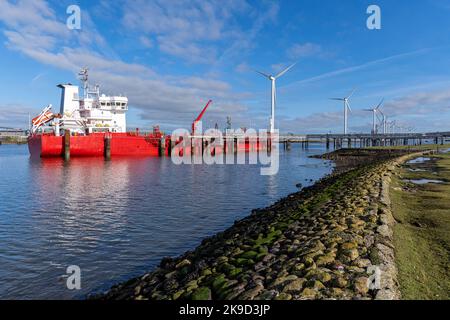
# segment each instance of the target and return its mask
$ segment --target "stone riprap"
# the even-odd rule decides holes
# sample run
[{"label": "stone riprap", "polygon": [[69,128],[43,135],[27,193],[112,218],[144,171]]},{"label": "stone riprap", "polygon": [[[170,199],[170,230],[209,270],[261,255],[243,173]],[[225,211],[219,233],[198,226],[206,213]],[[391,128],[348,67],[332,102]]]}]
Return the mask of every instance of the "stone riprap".
[{"label": "stone riprap", "polygon": [[220,299],[278,299],[283,300],[302,299],[400,299],[397,286],[392,239],[392,225],[394,221],[391,213],[388,189],[391,174],[395,173],[396,167],[411,156],[395,153],[378,157],[372,154],[342,172],[333,174],[319,181],[313,186],[291,195],[264,209],[254,210],[250,216],[237,222],[227,230],[203,241],[196,249],[176,258],[164,258],[154,271],[113,287],[107,293],[91,298],[104,299],[188,299],[197,300]]}]

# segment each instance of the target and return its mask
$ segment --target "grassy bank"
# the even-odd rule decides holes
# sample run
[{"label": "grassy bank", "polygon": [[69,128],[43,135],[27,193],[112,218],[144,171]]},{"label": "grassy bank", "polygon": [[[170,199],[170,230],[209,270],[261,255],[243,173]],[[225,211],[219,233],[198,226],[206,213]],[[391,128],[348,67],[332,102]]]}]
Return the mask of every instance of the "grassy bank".
[{"label": "grassy bank", "polygon": [[14,136],[2,136],[4,137],[0,137],[0,145],[3,144],[25,144],[27,143],[27,139],[26,137]]},{"label": "grassy bank", "polygon": [[[358,156],[355,150],[339,151],[339,159],[345,158],[344,152],[352,159],[352,167],[347,165],[345,170],[323,179],[314,185],[279,201],[270,207],[253,211],[250,216],[237,222],[227,230],[203,241],[201,245],[179,257],[163,259],[157,268],[141,276],[116,286],[103,295],[93,297],[103,299],[191,299],[195,300],[214,299],[284,299],[357,299],[396,298],[395,279],[387,277],[394,274],[393,265],[392,233],[388,224],[392,220],[386,199],[385,184],[393,170],[395,159],[403,155],[404,151],[388,152],[366,152]],[[381,267],[384,279],[380,287],[372,288],[368,287],[369,269],[373,266]],[[353,163],[355,156],[359,159],[358,165]]]},{"label": "grassy bank", "polygon": [[[392,210],[397,223],[394,228],[394,239],[396,254],[396,260],[399,273],[398,278],[403,299],[450,299],[450,293],[450,154],[432,155],[431,161],[415,164],[406,164],[401,167],[399,174],[394,178],[391,186]],[[414,179],[424,179],[439,180],[444,183],[432,183],[420,185],[409,182]]]}]

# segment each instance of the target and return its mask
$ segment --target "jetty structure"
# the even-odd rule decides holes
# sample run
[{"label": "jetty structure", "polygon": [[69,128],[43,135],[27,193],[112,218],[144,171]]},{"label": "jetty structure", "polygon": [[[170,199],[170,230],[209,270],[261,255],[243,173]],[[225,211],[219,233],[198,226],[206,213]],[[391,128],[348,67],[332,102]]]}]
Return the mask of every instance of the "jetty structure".
[{"label": "jetty structure", "polygon": [[325,144],[327,149],[354,148],[361,148],[379,146],[418,146],[426,143],[439,144],[443,145],[448,141],[450,141],[450,131],[446,132],[411,133],[397,133],[375,134],[362,133],[342,134],[316,134],[294,135],[287,135],[281,134],[279,137],[279,142],[283,144],[284,148],[289,149],[290,145],[294,143],[298,143],[302,145],[303,148],[308,148],[309,145],[313,143],[320,143]]}]

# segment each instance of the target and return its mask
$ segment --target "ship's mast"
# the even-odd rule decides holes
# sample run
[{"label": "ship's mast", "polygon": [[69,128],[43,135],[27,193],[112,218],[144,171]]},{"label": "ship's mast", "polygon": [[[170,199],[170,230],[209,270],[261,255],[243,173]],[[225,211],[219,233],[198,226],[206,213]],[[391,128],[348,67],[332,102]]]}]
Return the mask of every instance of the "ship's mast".
[{"label": "ship's mast", "polygon": [[83,95],[84,99],[87,99],[88,97],[88,69],[89,68],[85,67],[81,69],[82,70],[78,73],[79,77],[79,78],[83,85]]},{"label": "ship's mast", "polygon": [[90,97],[94,96],[97,101],[100,94],[99,85],[97,84],[92,88],[89,87],[88,78],[88,68],[84,66],[78,74],[79,78],[82,83],[83,87],[83,95],[84,99],[88,99]]}]

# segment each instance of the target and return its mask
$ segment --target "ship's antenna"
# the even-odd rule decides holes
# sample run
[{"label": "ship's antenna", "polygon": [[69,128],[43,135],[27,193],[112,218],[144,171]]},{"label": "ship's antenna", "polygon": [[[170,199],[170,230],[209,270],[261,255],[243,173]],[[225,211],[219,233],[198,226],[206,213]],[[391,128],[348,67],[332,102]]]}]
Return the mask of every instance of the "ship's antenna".
[{"label": "ship's antenna", "polygon": [[88,98],[88,68],[84,66],[78,74],[79,78],[83,85],[83,94],[85,99]]}]

